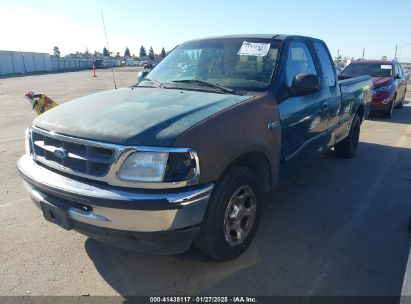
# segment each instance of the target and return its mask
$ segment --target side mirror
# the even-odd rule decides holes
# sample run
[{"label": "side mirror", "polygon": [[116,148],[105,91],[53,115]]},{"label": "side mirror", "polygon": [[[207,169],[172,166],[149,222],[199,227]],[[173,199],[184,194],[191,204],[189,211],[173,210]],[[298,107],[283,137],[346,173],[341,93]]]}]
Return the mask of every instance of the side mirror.
[{"label": "side mirror", "polygon": [[137,83],[139,83],[145,79],[148,74],[148,72],[143,71],[139,71],[141,72],[138,72],[137,77]]},{"label": "side mirror", "polygon": [[318,78],[316,75],[304,73],[303,73],[295,75],[293,80],[291,88],[290,87],[290,92],[292,96],[303,96],[312,94],[320,90],[320,83]]}]

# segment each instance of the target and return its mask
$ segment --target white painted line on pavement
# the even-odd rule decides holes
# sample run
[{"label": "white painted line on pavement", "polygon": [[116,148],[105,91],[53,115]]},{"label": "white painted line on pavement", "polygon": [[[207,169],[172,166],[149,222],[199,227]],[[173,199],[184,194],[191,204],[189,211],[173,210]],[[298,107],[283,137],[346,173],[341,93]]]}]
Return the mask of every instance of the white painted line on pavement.
[{"label": "white painted line on pavement", "polygon": [[[411,303],[411,299],[409,298],[411,295],[411,280],[410,282],[411,276],[410,278],[411,270],[411,250],[410,250],[407,264],[405,274],[404,276],[400,303],[403,304],[407,304]],[[410,249],[411,247],[411,239],[410,241]]]}]

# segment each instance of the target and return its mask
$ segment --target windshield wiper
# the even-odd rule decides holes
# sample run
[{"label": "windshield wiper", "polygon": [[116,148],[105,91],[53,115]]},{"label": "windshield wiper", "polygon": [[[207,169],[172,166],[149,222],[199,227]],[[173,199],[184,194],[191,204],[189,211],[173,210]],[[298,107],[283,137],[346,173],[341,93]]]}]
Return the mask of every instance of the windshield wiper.
[{"label": "windshield wiper", "polygon": [[145,78],[141,81],[148,81],[153,82],[156,87],[159,88],[164,88],[163,84],[160,82],[156,80],[148,78]]},{"label": "windshield wiper", "polygon": [[184,79],[180,80],[173,80],[169,82],[178,83],[189,83],[198,84],[206,86],[220,89],[222,91],[233,94],[238,94],[236,91],[236,90],[225,87],[217,84],[200,80],[196,79]]}]

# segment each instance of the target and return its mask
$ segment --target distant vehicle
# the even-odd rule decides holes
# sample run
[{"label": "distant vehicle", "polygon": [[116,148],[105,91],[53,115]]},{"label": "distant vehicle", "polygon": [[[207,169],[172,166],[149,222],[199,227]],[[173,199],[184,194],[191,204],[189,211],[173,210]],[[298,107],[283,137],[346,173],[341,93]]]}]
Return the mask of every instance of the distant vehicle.
[{"label": "distant vehicle", "polygon": [[140,66],[151,65],[152,69],[153,68],[158,64],[154,61],[146,60],[145,61],[141,61],[139,65]]},{"label": "distant vehicle", "polygon": [[403,68],[404,78],[408,81],[410,78],[410,69],[408,68]]},{"label": "distant vehicle", "polygon": [[354,61],[344,69],[340,75],[340,78],[345,79],[353,77],[357,77],[363,75],[369,75],[372,77],[373,85],[373,95],[371,107],[371,111],[383,113],[385,117],[392,118],[393,108],[402,108],[407,90],[407,82],[400,64],[396,61],[376,60],[365,60],[363,61]]},{"label": "distant vehicle", "polygon": [[97,68],[103,69],[108,68],[108,62],[102,59],[97,59],[93,61],[93,63],[97,70]]},{"label": "distant vehicle", "polygon": [[178,46],[138,85],[102,92],[65,103],[37,117],[26,133],[26,154],[18,161],[18,168],[33,201],[41,209],[45,219],[68,230],[72,229],[102,241],[128,249],[153,253],[172,254],[187,251],[193,242],[205,254],[217,260],[232,259],[244,252],[254,238],[263,209],[263,194],[273,190],[284,179],[333,148],[337,157],[350,158],[356,155],[362,121],[367,118],[372,95],[372,77],[363,76],[342,81],[337,80],[332,58],[324,41],[308,37],[279,35],[235,35],[189,41]]}]

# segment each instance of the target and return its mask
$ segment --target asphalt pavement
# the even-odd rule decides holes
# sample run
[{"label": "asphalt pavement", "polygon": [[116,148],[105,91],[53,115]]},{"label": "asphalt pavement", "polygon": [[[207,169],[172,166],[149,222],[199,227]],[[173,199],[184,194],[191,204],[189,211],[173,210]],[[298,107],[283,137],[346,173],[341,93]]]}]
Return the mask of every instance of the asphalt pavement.
[{"label": "asphalt pavement", "polygon": [[[161,256],[133,253],[102,244],[73,231],[68,232],[44,220],[41,213],[28,198],[17,172],[16,161],[24,152],[23,132],[36,115],[22,96],[30,89],[46,94],[59,103],[102,90],[113,88],[111,70],[98,70],[94,79],[89,71],[7,78],[0,79],[0,296],[9,295],[121,295],[125,297],[136,295],[262,295],[324,295],[399,296],[409,253],[408,219],[411,212],[411,103],[407,103],[401,110],[395,110],[392,119],[372,118],[362,125],[360,142],[356,158],[349,160],[337,159],[332,151],[325,157],[313,163],[285,182],[273,193],[266,196],[261,224],[255,240],[245,254],[235,260],[224,262],[214,262],[204,257],[194,248],[183,254],[172,256]],[[115,75],[118,87],[135,84],[137,70],[132,68],[116,69]]]}]

